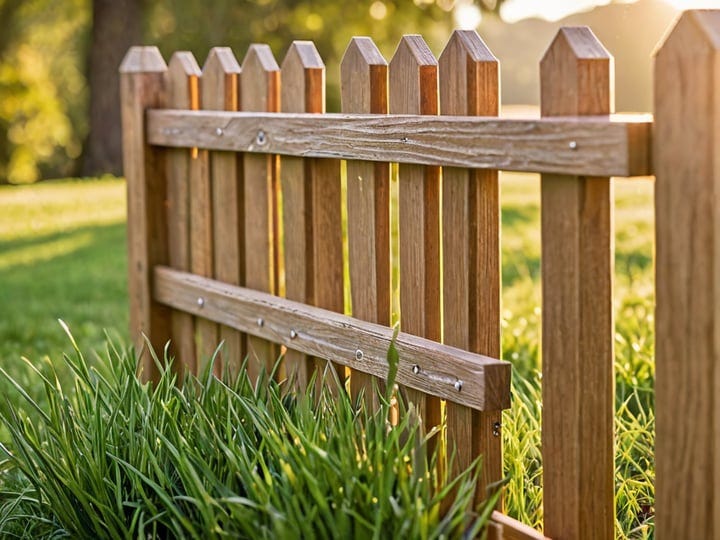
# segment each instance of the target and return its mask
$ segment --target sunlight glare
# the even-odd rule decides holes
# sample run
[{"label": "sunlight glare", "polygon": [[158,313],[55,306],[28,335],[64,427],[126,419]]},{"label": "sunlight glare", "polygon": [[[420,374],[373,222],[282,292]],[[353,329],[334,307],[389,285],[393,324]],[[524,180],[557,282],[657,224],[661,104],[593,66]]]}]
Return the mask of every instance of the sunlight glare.
[{"label": "sunlight glare", "polygon": [[510,23],[516,22],[522,19],[534,17],[542,18],[549,21],[556,21],[574,13],[590,10],[597,6],[609,4],[611,0],[547,0],[539,2],[536,0],[507,0],[500,6],[500,14],[503,20]]},{"label": "sunlight glare", "polygon": [[476,5],[471,2],[460,2],[454,7],[453,15],[456,26],[460,29],[467,30],[472,30],[478,27],[482,19],[482,14],[480,9]]},{"label": "sunlight glare", "polygon": [[663,0],[668,4],[679,10],[696,9],[720,9],[720,0]]}]

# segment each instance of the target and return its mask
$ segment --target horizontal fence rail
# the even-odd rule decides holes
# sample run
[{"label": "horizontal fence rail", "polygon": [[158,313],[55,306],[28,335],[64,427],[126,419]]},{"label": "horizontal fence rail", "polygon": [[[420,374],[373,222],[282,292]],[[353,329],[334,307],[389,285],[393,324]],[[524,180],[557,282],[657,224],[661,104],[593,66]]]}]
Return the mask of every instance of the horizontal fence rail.
[{"label": "horizontal fence rail", "polygon": [[[155,300],[166,305],[293,349],[308,355],[320,357],[384,379],[389,371],[386,356],[394,331],[386,326],[362,321],[347,316],[261,292],[235,286],[160,266],[155,269]],[[447,400],[480,410],[498,410],[509,407],[510,364],[400,332],[395,343],[400,359],[397,375],[398,383]]]},{"label": "horizontal fence rail", "polygon": [[266,113],[173,110],[148,110],[147,131],[148,142],[153,145],[312,157],[490,169],[525,172],[558,173],[592,176],[646,176],[652,174],[650,155],[652,118],[647,115],[619,115],[525,119],[508,118],[411,115],[377,115]]}]

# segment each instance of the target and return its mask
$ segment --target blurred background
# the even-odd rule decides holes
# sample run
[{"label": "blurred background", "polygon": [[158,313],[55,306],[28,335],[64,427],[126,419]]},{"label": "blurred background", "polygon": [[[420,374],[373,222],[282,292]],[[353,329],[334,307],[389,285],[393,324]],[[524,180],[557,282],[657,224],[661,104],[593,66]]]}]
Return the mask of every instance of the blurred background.
[{"label": "blurred background", "polygon": [[720,0],[381,0],[340,1],[336,0],[60,0],[0,0],[0,184],[23,184],[49,178],[121,174],[121,160],[117,68],[127,48],[135,44],[157,44],[167,59],[174,50],[191,50],[201,66],[211,46],[223,45],[232,47],[240,63],[250,42],[264,42],[270,45],[280,63],[292,39],[313,39],[327,66],[328,111],[339,110],[338,65],[350,37],[369,34],[389,60],[402,33],[421,33],[437,56],[454,28],[475,28],[502,63],[502,105],[536,105],[538,101],[538,61],[560,25],[589,25],[616,58],[617,111],[648,111],[651,107],[651,52],[681,8],[720,6]]}]

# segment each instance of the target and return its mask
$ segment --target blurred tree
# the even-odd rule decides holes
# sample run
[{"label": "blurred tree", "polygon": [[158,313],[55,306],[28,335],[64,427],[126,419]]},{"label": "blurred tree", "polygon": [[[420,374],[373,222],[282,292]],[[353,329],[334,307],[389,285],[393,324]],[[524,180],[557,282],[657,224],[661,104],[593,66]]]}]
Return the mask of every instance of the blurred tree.
[{"label": "blurred tree", "polygon": [[449,0],[359,0],[350,3],[333,0],[216,0],[207,3],[196,0],[0,0],[0,183],[22,183],[53,176],[82,174],[121,173],[121,149],[117,68],[128,46],[144,41],[158,44],[167,58],[175,50],[193,50],[201,66],[210,47],[217,45],[232,46],[240,62],[250,42],[268,42],[280,61],[294,39],[312,39],[326,62],[328,81],[328,110],[339,110],[339,62],[352,35],[371,35],[389,61],[403,33],[422,33],[438,54],[454,25],[453,14],[459,7],[475,5],[485,11],[498,10],[500,0]]},{"label": "blurred tree", "polygon": [[142,31],[143,0],[92,0],[92,24],[87,73],[90,90],[89,109],[89,131],[84,146],[82,164],[82,174],[86,176],[94,176],[105,173],[120,175],[122,170],[122,158],[118,68],[124,55],[130,46],[142,43]]}]

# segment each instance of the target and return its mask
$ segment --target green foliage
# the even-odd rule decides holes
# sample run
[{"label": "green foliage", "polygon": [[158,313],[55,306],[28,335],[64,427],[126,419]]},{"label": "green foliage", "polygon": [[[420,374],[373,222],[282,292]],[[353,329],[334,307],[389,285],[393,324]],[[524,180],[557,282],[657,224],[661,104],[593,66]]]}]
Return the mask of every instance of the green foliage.
[{"label": "green foliage", "polygon": [[[59,366],[47,360],[40,368],[27,361],[43,384],[47,406],[41,406],[3,368],[0,372],[21,395],[24,409],[7,402],[0,415],[13,437],[2,467],[7,479],[0,500],[0,532],[4,537],[145,538],[458,538],[468,531],[472,538],[485,525],[497,499],[497,494],[472,512],[480,464],[479,460],[454,480],[431,472],[438,457],[427,452],[428,440],[410,414],[403,414],[397,427],[387,423],[390,403],[385,399],[376,414],[354,406],[335,378],[324,376],[319,394],[312,383],[303,395],[290,394],[284,386],[264,376],[253,386],[244,369],[235,377],[214,378],[211,364],[199,379],[188,375],[180,385],[168,362],[157,362],[162,375],[156,385],[141,383],[135,375],[138,367],[134,354],[109,345],[105,363],[92,367],[72,341],[76,352]],[[64,385],[56,375],[59,369],[72,371],[72,385]],[[441,503],[447,503],[448,513],[440,515]]]},{"label": "green foliage", "polygon": [[82,139],[86,130],[85,109],[87,98],[84,64],[87,30],[90,20],[88,2],[81,0],[54,1],[50,0],[28,0],[21,3],[5,0],[0,2],[0,12],[5,7],[3,29],[11,28],[5,39],[0,39],[0,183],[28,183],[48,174],[56,176],[71,173],[74,159],[80,155]]}]

